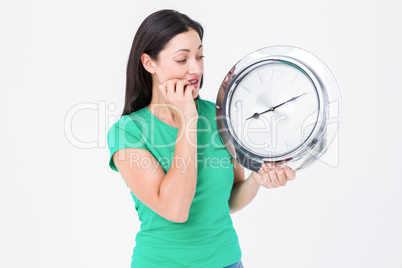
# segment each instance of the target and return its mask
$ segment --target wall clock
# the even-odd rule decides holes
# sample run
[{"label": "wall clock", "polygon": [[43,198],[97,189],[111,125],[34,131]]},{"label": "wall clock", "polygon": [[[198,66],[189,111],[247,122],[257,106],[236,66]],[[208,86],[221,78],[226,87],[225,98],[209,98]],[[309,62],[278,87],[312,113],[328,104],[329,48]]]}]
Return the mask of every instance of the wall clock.
[{"label": "wall clock", "polygon": [[331,124],[338,126],[340,118],[340,95],[336,81],[329,69],[319,58],[307,51],[296,47],[286,46],[274,46],[260,49],[246,56],[234,65],[223,80],[218,93],[216,103],[216,114],[219,133],[222,140],[231,155],[243,166],[253,171],[258,171],[263,161],[280,165],[285,164],[295,170],[300,170],[307,167],[322,156],[327,151],[339,128],[327,128]]}]

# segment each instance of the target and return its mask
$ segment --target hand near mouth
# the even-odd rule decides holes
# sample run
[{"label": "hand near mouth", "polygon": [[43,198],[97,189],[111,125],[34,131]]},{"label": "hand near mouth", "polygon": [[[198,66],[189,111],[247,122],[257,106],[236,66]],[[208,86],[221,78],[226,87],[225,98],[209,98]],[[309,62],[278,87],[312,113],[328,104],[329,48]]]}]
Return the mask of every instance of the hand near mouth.
[{"label": "hand near mouth", "polygon": [[[196,89],[188,80],[184,79],[173,79],[167,81],[159,86],[160,91],[171,112],[172,112],[181,124],[182,124],[194,117],[198,117],[196,106],[194,102],[193,94]],[[194,80],[197,83],[198,79]]]}]

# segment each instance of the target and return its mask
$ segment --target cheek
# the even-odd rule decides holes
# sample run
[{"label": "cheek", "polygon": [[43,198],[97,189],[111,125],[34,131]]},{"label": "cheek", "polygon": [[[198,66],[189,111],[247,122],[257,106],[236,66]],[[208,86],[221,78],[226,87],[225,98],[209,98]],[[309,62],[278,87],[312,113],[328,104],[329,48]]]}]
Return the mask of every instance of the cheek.
[{"label": "cheek", "polygon": [[186,72],[184,68],[179,66],[176,66],[172,65],[174,66],[167,66],[164,68],[160,70],[158,77],[160,82],[163,83],[169,80],[176,79],[181,79],[185,76]]},{"label": "cheek", "polygon": [[199,65],[201,70],[201,74],[203,74],[204,70],[204,63],[202,60]]}]

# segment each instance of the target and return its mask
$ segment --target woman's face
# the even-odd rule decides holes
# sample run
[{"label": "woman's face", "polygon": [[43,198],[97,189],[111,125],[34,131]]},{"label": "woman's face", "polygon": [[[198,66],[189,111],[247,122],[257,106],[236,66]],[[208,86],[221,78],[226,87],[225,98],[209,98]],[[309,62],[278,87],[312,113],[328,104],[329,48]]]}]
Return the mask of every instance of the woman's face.
[{"label": "woman's face", "polygon": [[203,47],[197,31],[191,30],[190,31],[179,34],[171,39],[163,50],[159,53],[157,61],[155,63],[155,73],[156,81],[160,84],[172,79],[186,79],[194,86],[193,97],[194,98],[198,97],[200,83],[203,72],[204,65],[203,58]]}]

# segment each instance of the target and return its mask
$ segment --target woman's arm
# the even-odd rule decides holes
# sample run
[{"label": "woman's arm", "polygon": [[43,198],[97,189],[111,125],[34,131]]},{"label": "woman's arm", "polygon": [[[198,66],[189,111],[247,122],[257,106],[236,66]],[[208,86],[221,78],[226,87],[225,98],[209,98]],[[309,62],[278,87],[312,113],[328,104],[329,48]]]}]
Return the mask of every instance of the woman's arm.
[{"label": "woman's arm", "polygon": [[232,158],[231,160],[233,164],[234,176],[234,182],[230,197],[229,202],[230,213],[234,213],[240,210],[250,203],[254,198],[257,194],[260,186],[254,179],[252,179],[251,175],[245,180],[244,168]]},{"label": "woman's arm", "polygon": [[164,96],[171,108],[175,108],[173,112],[179,122],[179,128],[172,162],[169,169],[166,174],[160,164],[150,152],[144,149],[125,149],[117,151],[113,156],[114,163],[132,192],[138,199],[155,212],[168,220],[181,223],[187,220],[191,204],[194,197],[197,181],[197,132],[196,132],[198,116],[194,101],[191,95],[192,87],[188,81],[171,80],[161,86]]},{"label": "woman's arm", "polygon": [[[189,146],[187,138],[182,138],[177,142],[172,163],[166,174],[163,169],[153,155],[148,151],[144,149],[125,149],[117,151],[113,156],[114,163],[128,186],[134,195],[143,203],[158,214],[168,220],[175,222],[186,222],[189,211],[195,192],[197,176],[196,148]],[[190,135],[197,132],[193,131]]]},{"label": "woman's arm", "polygon": [[272,188],[276,188],[280,186],[284,186],[286,182],[294,179],[296,174],[293,170],[286,166],[280,167],[272,165],[267,164],[263,164],[260,169],[260,173],[252,172],[247,179],[245,179],[244,172],[244,168],[242,167],[232,158],[234,169],[234,183],[229,201],[230,212],[234,213],[240,210],[246,206],[254,199],[258,192],[261,185],[268,189]]}]

